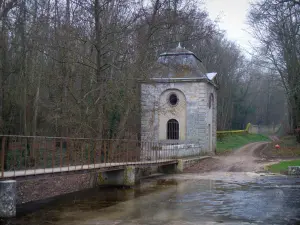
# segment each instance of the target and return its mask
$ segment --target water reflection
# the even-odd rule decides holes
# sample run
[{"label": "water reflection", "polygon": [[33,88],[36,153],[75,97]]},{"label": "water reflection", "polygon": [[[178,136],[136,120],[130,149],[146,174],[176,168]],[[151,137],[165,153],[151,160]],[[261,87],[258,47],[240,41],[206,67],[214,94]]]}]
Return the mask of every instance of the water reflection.
[{"label": "water reflection", "polygon": [[41,210],[34,213],[22,216],[12,221],[12,224],[62,224],[67,225],[86,224],[93,225],[105,224],[132,225],[143,224],[147,225],[158,224],[176,225],[215,224],[300,224],[300,195],[299,188],[300,178],[272,177],[265,176],[252,180],[243,181],[234,179],[221,181],[209,179],[199,180],[165,179],[154,180],[153,182],[147,182],[133,189],[96,189],[70,196],[57,201]]}]

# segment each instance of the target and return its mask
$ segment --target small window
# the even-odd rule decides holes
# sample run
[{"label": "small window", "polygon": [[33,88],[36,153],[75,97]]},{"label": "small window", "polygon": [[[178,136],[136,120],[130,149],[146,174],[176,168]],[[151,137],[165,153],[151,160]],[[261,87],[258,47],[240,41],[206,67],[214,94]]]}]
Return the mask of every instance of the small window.
[{"label": "small window", "polygon": [[179,138],[179,124],[177,120],[173,119],[172,119],[167,122],[167,139],[172,140],[178,140]]},{"label": "small window", "polygon": [[178,101],[178,98],[176,94],[171,94],[169,97],[169,103],[173,106],[177,105]]},{"label": "small window", "polygon": [[214,103],[214,97],[212,93],[210,94],[209,103],[209,110],[211,108]]}]

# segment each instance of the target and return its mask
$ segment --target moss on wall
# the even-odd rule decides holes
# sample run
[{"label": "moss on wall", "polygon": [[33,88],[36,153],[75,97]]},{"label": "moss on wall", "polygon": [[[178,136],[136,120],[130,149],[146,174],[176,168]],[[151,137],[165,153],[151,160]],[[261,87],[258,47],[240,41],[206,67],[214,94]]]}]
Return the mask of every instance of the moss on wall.
[{"label": "moss on wall", "polygon": [[98,184],[101,185],[105,184],[105,179],[102,172],[99,172],[98,177]]},{"label": "moss on wall", "polygon": [[124,168],[124,177],[123,184],[126,186],[130,186],[135,185],[135,167],[131,166],[128,166]]}]

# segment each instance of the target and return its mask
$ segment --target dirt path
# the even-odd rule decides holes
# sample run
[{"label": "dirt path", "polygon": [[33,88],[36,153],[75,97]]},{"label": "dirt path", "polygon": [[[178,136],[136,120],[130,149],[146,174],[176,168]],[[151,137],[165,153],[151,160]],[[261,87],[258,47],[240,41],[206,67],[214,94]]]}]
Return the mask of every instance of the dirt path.
[{"label": "dirt path", "polygon": [[253,172],[262,171],[265,165],[269,164],[274,160],[268,160],[262,157],[262,152],[267,146],[268,142],[258,142],[252,143],[246,145],[235,151],[231,154],[226,156],[216,156],[200,162],[200,163],[186,169],[185,172],[209,172],[213,171],[232,172]]}]

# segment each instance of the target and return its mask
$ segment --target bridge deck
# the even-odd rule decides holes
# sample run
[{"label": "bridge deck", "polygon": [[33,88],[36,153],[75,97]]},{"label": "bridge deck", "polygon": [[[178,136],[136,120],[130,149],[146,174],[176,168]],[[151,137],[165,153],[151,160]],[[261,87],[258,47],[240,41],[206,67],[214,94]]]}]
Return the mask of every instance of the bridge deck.
[{"label": "bridge deck", "polygon": [[178,162],[177,160],[171,159],[164,159],[162,160],[148,161],[134,162],[130,162],[108,163],[101,163],[97,164],[81,165],[74,166],[58,167],[53,168],[37,169],[22,170],[10,171],[5,171],[3,174],[2,178],[9,178],[20,177],[38,175],[49,174],[65,172],[80,171],[86,170],[101,169],[107,169],[107,170],[115,168],[119,168],[125,166],[140,166],[144,165],[163,164],[174,164]]}]

